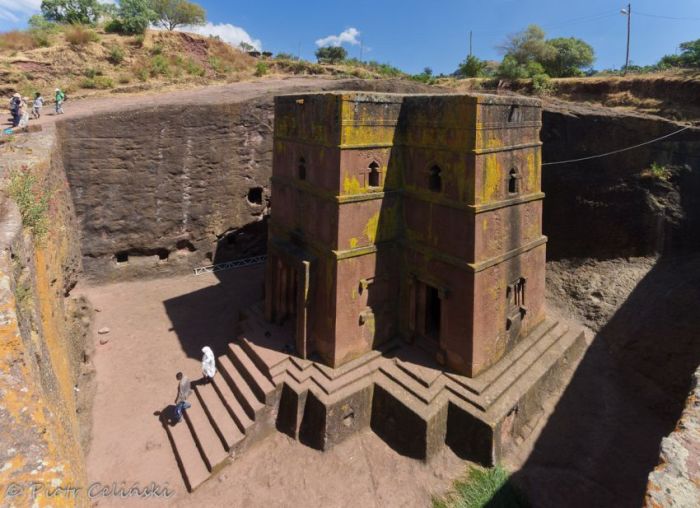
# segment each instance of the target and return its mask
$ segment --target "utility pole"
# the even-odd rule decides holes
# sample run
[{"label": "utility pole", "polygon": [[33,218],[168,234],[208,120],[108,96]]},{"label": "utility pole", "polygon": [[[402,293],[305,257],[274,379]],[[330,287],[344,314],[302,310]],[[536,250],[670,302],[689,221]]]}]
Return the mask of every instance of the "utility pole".
[{"label": "utility pole", "polygon": [[627,37],[626,56],[626,60],[624,69],[623,76],[626,75],[628,68],[629,64],[630,44],[631,22],[631,3],[629,3],[626,9],[622,9],[621,12],[622,14],[627,15]]},{"label": "utility pole", "polygon": [[364,40],[360,39],[360,62],[364,61],[363,60],[363,41]]},{"label": "utility pole", "polygon": [[469,35],[469,55],[471,58],[472,54],[472,30],[470,30]]}]

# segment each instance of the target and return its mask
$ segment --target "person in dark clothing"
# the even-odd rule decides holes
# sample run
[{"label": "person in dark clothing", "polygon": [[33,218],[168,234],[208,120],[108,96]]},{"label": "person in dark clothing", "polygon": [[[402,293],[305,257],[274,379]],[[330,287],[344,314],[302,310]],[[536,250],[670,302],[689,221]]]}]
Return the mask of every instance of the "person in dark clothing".
[{"label": "person in dark clothing", "polygon": [[12,117],[12,126],[13,128],[18,126],[20,122],[20,108],[22,100],[19,93],[15,93],[12,97],[10,101],[10,110]]}]

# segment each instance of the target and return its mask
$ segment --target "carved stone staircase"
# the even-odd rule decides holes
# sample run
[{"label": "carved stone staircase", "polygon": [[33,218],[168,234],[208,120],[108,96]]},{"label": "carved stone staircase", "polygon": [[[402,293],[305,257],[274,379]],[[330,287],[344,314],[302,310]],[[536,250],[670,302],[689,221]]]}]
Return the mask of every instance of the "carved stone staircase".
[{"label": "carved stone staircase", "polygon": [[[291,355],[293,344],[289,328],[265,322],[261,306],[252,306],[242,315],[240,336],[217,361],[218,373],[212,384],[197,385],[183,422],[166,428],[187,488],[192,491],[251,444],[277,429],[302,440],[313,437],[306,443],[325,450],[363,428],[370,427],[388,441],[399,435],[406,443],[390,443],[414,457],[428,459],[446,443],[472,459],[488,465],[497,460],[506,443],[501,439],[503,424],[514,411],[520,416],[516,427],[525,428],[535,420],[542,385],[558,382],[558,371],[581,355],[586,345],[581,330],[572,330],[565,324],[546,319],[492,367],[478,377],[470,378],[445,371],[419,348],[395,340],[336,369]],[[475,440],[483,444],[474,448]]]},{"label": "carved stone staircase", "polygon": [[275,429],[271,406],[265,403],[274,400],[275,386],[259,370],[241,347],[236,344],[230,344],[227,353],[217,358],[218,373],[211,383],[193,385],[194,394],[187,400],[192,406],[185,411],[183,420],[175,425],[164,424],[178,464],[188,490],[192,491],[230,462],[231,458]]}]

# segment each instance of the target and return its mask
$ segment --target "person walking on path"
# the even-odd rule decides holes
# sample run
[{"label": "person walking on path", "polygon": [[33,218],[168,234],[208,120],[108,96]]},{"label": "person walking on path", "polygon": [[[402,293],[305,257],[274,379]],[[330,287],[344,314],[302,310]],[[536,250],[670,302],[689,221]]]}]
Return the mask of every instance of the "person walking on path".
[{"label": "person walking on path", "polygon": [[178,394],[175,403],[175,422],[179,422],[182,418],[184,411],[192,405],[186,401],[191,393],[191,385],[190,381],[182,372],[178,372],[175,378],[179,381],[178,390]]},{"label": "person walking on path", "polygon": [[41,116],[41,112],[43,105],[44,100],[40,92],[36,92],[35,97],[33,102],[32,113],[32,117],[35,119],[39,119]]},{"label": "person walking on path", "polygon": [[60,114],[64,114],[63,110],[62,105],[65,100],[65,95],[59,88],[55,88],[55,111],[56,115]]},{"label": "person walking on path", "polygon": [[201,350],[203,354],[202,363],[202,373],[204,382],[211,382],[214,377],[216,373],[215,357],[210,347],[206,346]]},{"label": "person walking on path", "polygon": [[19,119],[20,117],[18,128],[27,128],[29,121],[29,101],[28,97],[22,97],[19,108]]}]

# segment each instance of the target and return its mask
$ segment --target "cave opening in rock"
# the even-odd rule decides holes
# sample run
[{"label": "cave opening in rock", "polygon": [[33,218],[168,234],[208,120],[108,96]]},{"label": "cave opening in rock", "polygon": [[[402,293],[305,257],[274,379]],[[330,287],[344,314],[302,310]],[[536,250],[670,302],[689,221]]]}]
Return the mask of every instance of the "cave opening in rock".
[{"label": "cave opening in rock", "polygon": [[249,203],[257,205],[261,205],[262,203],[263,191],[263,187],[254,187],[249,189],[247,196],[247,199]]}]

